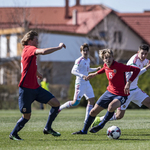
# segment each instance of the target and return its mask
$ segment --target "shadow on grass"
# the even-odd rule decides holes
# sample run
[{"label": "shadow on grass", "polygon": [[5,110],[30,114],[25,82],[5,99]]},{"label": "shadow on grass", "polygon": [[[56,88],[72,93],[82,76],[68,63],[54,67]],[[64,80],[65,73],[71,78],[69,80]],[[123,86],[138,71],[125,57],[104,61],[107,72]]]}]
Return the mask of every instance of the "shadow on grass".
[{"label": "shadow on grass", "polygon": [[[67,138],[67,136],[63,137],[64,136],[58,137],[54,137],[49,139],[49,136],[48,138],[44,137],[44,138],[37,140],[40,141],[50,141],[48,140],[55,141],[90,141],[88,142],[94,141],[98,141],[96,142],[103,141],[110,141],[108,140],[112,141],[112,140],[108,138],[103,138],[104,136],[107,137],[107,135],[105,134],[89,134],[85,135],[72,135],[70,138],[70,134]],[[135,135],[125,134],[121,135],[121,137],[120,138],[116,140],[114,139],[113,141],[149,141],[150,139],[150,134],[144,133],[146,134],[141,134]]]}]

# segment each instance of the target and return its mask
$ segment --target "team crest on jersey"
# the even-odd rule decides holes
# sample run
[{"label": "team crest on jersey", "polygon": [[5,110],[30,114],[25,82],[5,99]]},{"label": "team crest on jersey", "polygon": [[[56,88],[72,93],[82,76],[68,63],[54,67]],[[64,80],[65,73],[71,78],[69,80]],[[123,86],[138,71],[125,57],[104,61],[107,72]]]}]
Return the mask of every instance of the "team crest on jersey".
[{"label": "team crest on jersey", "polygon": [[26,108],[23,108],[23,112],[26,112]]},{"label": "team crest on jersey", "polygon": [[115,73],[117,73],[117,70],[115,69],[112,71]]},{"label": "team crest on jersey", "polygon": [[127,105],[123,105],[123,108],[127,107],[125,106]]}]

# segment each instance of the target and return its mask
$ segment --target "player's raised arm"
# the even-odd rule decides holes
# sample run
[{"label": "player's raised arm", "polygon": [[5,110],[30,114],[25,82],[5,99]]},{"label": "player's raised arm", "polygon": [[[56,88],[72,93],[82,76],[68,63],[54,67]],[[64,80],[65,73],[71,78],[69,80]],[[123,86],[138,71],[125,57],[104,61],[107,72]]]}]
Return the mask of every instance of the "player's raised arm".
[{"label": "player's raised arm", "polygon": [[63,48],[63,47],[66,48],[65,44],[64,43],[60,43],[58,47],[54,47],[42,49],[38,49],[35,51],[35,55],[44,55],[52,53]]}]

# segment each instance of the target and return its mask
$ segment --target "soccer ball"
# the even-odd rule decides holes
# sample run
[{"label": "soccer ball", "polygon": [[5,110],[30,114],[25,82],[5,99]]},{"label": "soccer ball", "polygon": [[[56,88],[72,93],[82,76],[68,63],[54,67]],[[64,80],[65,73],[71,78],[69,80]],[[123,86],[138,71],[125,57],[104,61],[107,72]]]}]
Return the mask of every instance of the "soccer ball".
[{"label": "soccer ball", "polygon": [[108,138],[113,139],[118,139],[120,136],[121,135],[121,131],[119,127],[115,126],[112,126],[107,129],[107,134]]}]

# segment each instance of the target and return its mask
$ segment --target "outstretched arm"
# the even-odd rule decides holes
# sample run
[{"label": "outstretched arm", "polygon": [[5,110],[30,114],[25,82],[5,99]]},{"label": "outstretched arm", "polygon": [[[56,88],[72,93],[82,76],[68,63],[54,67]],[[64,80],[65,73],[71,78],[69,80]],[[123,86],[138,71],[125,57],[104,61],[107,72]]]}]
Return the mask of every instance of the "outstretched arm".
[{"label": "outstretched arm", "polygon": [[65,44],[64,43],[60,43],[58,47],[47,48],[43,49],[36,49],[35,54],[36,55],[44,55],[52,53],[63,48],[63,47],[66,48]]},{"label": "outstretched arm", "polygon": [[146,66],[140,70],[140,72],[138,76],[142,75],[144,73],[149,69],[150,69],[150,64],[146,64],[148,65]]},{"label": "outstretched arm", "polygon": [[89,68],[89,72],[92,72],[97,71],[101,69],[100,65],[99,67],[95,68]]}]

